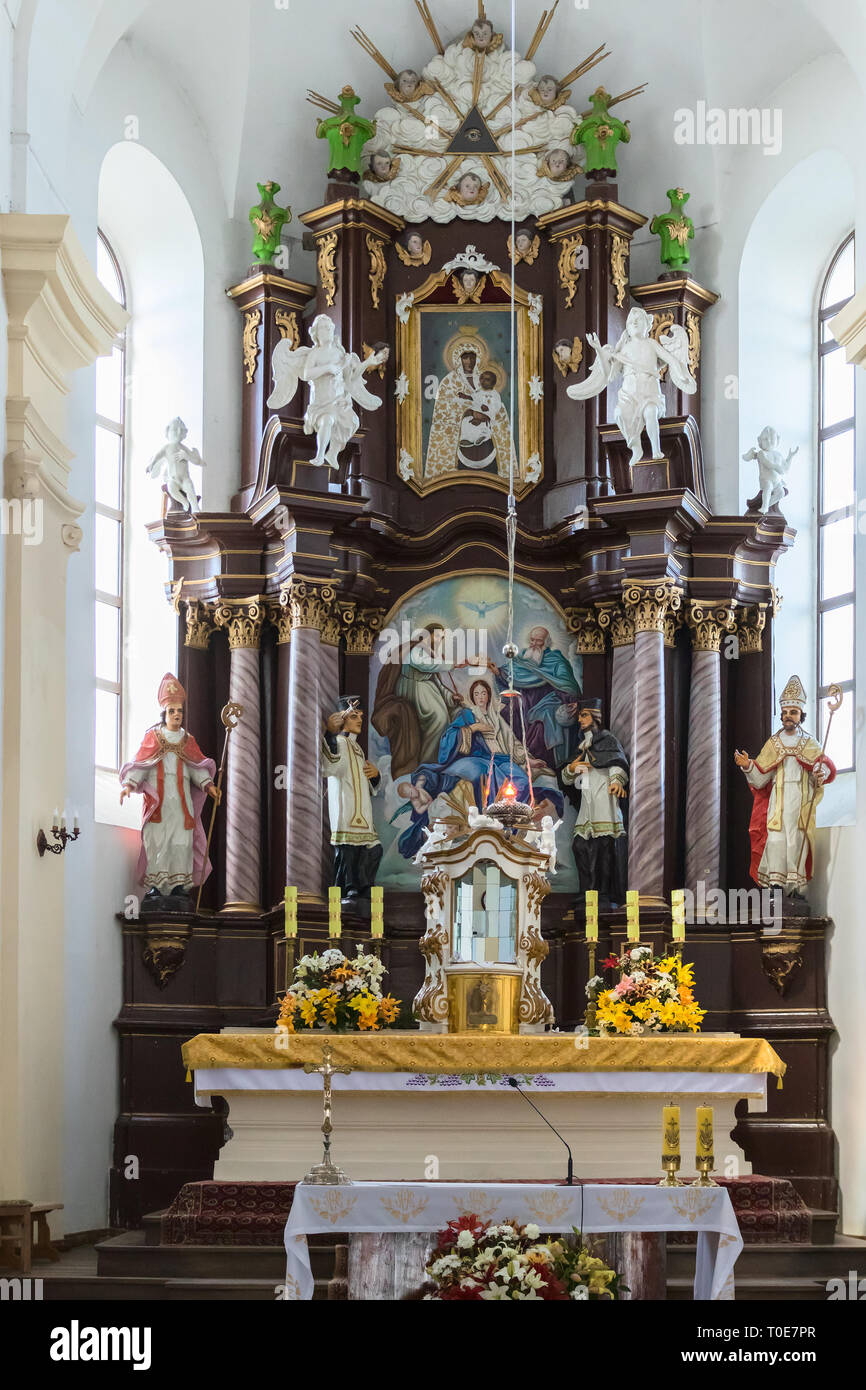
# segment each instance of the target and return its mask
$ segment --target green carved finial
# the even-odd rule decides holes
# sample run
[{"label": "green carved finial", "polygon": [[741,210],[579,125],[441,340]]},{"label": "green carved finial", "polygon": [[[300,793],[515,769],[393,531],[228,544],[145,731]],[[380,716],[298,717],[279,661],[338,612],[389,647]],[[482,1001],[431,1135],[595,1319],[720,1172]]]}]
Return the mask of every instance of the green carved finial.
[{"label": "green carved finial", "polygon": [[360,175],[362,147],[376,134],[376,122],[368,120],[355,114],[355,108],[361,101],[350,85],[345,85],[339,96],[338,104],[332,103],[334,113],[317,121],[316,136],[328,140],[330,154],[328,172],[343,170]]},{"label": "green carved finial", "polygon": [[273,181],[257,184],[260,195],[260,202],[249,210],[249,220],[254,229],[253,254],[258,263],[271,264],[279,243],[281,231],[284,225],[292,219],[291,207],[281,208],[276,205],[274,197],[280,190],[280,185]]},{"label": "green carved finial", "polygon": [[690,257],[687,242],[694,237],[694,222],[684,213],[684,207],[690,196],[682,187],[666,190],[670,203],[670,211],[654,217],[650,225],[650,232],[661,237],[660,257],[662,264],[673,270],[678,270],[689,264]]},{"label": "green carved finial", "polygon": [[574,129],[571,139],[575,146],[583,145],[585,153],[585,174],[605,174],[611,177],[617,174],[616,151],[619,143],[628,143],[630,139],[629,123],[610,115],[609,108],[613,101],[610,94],[601,86],[590,96],[591,110],[584,113],[581,123]]}]

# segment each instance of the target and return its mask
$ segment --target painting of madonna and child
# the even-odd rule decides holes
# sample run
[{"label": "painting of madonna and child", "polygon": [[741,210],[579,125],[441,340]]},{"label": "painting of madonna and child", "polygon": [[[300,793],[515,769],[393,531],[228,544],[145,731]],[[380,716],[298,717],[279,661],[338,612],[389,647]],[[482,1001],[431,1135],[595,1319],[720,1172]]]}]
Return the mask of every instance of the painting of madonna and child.
[{"label": "painting of madonna and child", "polygon": [[[384,851],[377,878],[379,884],[416,889],[422,869],[412,862],[436,818],[465,818],[471,805],[483,811],[511,776],[520,800],[528,801],[531,775],[538,826],[546,813],[563,822],[557,833],[559,866],[553,880],[554,891],[576,892],[577,880],[568,849],[575,815],[557,778],[561,768],[575,757],[581,734],[577,716],[582,687],[582,662],[560,612],[544,595],[526,583],[516,582],[514,634],[521,655],[514,660],[514,688],[520,692],[521,702],[501,696],[509,681],[502,648],[507,638],[507,583],[503,576],[473,573],[436,581],[413,594],[390,616],[371,664],[369,755],[382,776],[373,800],[375,825]],[[509,721],[514,718],[513,748]]]}]

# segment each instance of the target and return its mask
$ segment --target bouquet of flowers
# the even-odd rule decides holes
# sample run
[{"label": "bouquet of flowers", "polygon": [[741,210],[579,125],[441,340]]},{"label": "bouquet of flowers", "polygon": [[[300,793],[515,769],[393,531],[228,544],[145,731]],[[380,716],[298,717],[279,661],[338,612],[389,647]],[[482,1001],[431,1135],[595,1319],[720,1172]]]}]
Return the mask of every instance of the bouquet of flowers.
[{"label": "bouquet of flowers", "polygon": [[293,982],[281,1001],[277,1027],[292,1032],[318,1028],[339,1031],[376,1031],[396,1024],[401,1001],[382,993],[381,981],[386,969],[377,955],[363,953],[359,944],[355,958],[350,960],[338,949],[329,949],[321,955],[304,955],[295,967]]},{"label": "bouquet of flowers", "polygon": [[611,988],[604,988],[603,976],[594,976],[586,986],[587,997],[595,1006],[595,1027],[601,1036],[639,1036],[646,1033],[698,1032],[706,1011],[700,1008],[694,997],[693,963],[683,963],[677,953],[657,957],[647,945],[624,950],[621,956],[609,956],[603,963],[604,968],[620,970],[619,982]]},{"label": "bouquet of flowers", "polygon": [[571,1237],[542,1239],[537,1225],[529,1224],[522,1226],[513,1221],[490,1225],[472,1213],[450,1222],[439,1234],[427,1271],[437,1290],[425,1297],[431,1300],[492,1300],[561,1301],[617,1297],[618,1275],[585,1245],[576,1227]]}]

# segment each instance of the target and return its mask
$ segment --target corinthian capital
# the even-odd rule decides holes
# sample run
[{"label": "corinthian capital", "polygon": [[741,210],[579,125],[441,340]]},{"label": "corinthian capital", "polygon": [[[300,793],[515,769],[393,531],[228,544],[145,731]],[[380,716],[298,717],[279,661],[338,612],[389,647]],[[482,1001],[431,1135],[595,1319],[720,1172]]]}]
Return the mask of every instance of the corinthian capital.
[{"label": "corinthian capital", "polygon": [[289,611],[292,630],[303,628],[312,628],[321,632],[336,596],[336,589],[325,581],[316,581],[292,579],[282,591],[280,597],[280,603]]},{"label": "corinthian capital", "polygon": [[634,624],[632,612],[618,602],[599,606],[597,616],[599,627],[610,632],[611,644],[615,648],[633,645],[634,639]]},{"label": "corinthian capital", "polygon": [[686,621],[692,633],[692,642],[694,650],[719,652],[723,634],[735,629],[734,604],[708,604],[695,600],[691,600],[686,615]]},{"label": "corinthian capital", "polygon": [[646,632],[664,633],[666,616],[679,610],[682,604],[682,594],[672,579],[651,581],[623,581],[623,599],[626,609],[633,621],[635,634]]},{"label": "corinthian capital", "polygon": [[222,603],[217,606],[214,614],[216,626],[228,629],[230,649],[259,648],[262,629],[266,614],[265,606],[258,598],[239,603]]},{"label": "corinthian capital", "polygon": [[198,600],[185,600],[185,620],[186,630],[184,645],[190,648],[198,650],[206,650],[212,633],[215,629],[213,609],[207,604]]},{"label": "corinthian capital", "polygon": [[381,608],[357,608],[352,605],[347,604],[342,613],[347,653],[358,655],[371,655],[377,635],[381,629],[385,618],[385,610]]},{"label": "corinthian capital", "polygon": [[603,654],[605,649],[605,634],[595,609],[591,608],[576,607],[565,609],[569,630],[575,634],[578,654],[584,655]]},{"label": "corinthian capital", "polygon": [[738,648],[740,655],[756,654],[762,650],[762,634],[766,623],[767,611],[767,605],[762,603],[754,606],[737,608],[736,612]]}]

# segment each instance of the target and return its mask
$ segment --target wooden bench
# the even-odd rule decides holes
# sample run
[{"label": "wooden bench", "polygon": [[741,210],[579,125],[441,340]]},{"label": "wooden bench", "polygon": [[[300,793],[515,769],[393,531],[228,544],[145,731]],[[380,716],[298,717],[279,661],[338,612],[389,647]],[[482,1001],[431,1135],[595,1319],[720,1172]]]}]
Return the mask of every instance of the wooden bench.
[{"label": "wooden bench", "polygon": [[31,1206],[31,1246],[33,1259],[47,1259],[53,1261],[59,1260],[60,1254],[52,1242],[48,1220],[48,1215],[52,1212],[64,1209],[62,1203],[38,1203]]},{"label": "wooden bench", "polygon": [[30,1274],[31,1264],[31,1203],[25,1200],[0,1200],[0,1266],[14,1269],[25,1275]]}]

